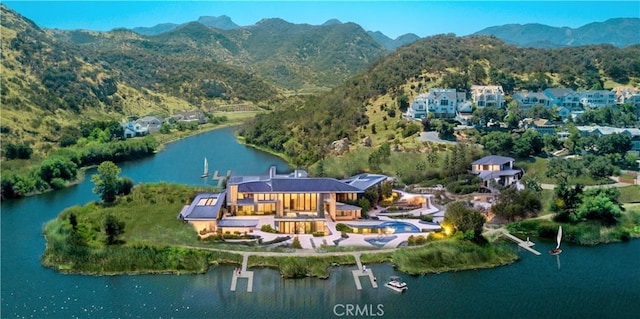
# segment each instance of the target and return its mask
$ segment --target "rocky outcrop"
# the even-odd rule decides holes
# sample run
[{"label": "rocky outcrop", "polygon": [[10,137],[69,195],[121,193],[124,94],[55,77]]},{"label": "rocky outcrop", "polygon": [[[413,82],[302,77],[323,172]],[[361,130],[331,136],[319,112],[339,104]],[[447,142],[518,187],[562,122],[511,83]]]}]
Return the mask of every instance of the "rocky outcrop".
[{"label": "rocky outcrop", "polygon": [[371,136],[366,136],[362,141],[363,146],[367,147],[371,147],[372,145],[372,141],[370,137]]},{"label": "rocky outcrop", "polygon": [[350,142],[348,138],[342,138],[344,139],[337,140],[332,142],[329,146],[331,152],[335,154],[339,155],[343,154],[349,150],[349,148]]}]

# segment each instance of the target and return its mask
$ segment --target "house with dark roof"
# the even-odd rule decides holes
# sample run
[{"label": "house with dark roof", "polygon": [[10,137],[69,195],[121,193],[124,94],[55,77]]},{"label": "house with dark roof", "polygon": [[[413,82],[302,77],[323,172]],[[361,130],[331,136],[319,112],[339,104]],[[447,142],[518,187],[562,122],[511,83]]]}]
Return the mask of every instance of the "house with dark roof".
[{"label": "house with dark roof", "polygon": [[233,216],[244,216],[273,215],[275,227],[280,233],[295,234],[328,233],[326,226],[327,217],[333,220],[355,220],[361,218],[361,208],[347,203],[357,201],[359,195],[364,193],[363,185],[368,182],[358,179],[356,186],[331,178],[316,178],[308,177],[305,171],[299,170],[287,175],[278,175],[272,166],[267,176],[232,176],[227,183],[227,205],[228,213]]},{"label": "house with dark roof", "polygon": [[204,230],[208,232],[215,232],[218,228],[218,221],[222,218],[222,214],[226,193],[203,193],[196,196],[190,205],[185,205],[177,218],[190,223],[198,231]]},{"label": "house with dark roof", "polygon": [[517,183],[522,175],[522,170],[516,169],[514,167],[515,160],[513,158],[495,155],[491,155],[482,158],[471,163],[471,167],[472,173],[478,175],[483,181],[483,185],[486,187],[491,187],[491,184],[494,182],[502,186],[508,186]]},{"label": "house with dark roof", "polygon": [[164,120],[155,116],[145,116],[135,121],[135,123],[139,124],[143,127],[146,127],[148,132],[151,133],[155,133],[160,131],[161,127],[164,122]]}]

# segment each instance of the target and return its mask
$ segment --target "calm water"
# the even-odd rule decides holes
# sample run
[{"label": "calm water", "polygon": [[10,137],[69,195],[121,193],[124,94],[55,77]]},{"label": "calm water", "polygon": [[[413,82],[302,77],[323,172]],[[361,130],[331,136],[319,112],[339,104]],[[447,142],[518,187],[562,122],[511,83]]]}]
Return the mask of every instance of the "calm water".
[{"label": "calm water", "polygon": [[[527,252],[520,252],[522,259],[513,265],[491,269],[415,277],[403,276],[410,290],[402,296],[386,288],[372,289],[363,281],[364,290],[356,291],[349,268],[334,268],[328,280],[308,279],[282,280],[276,270],[256,269],[253,293],[245,293],[246,281],[240,280],[237,293],[229,291],[233,266],[219,266],[202,275],[181,276],[171,275],[119,276],[97,277],[59,274],[40,265],[39,258],[44,248],[44,240],[41,234],[42,225],[68,206],[85,203],[97,198],[91,191],[92,185],[88,178],[82,184],[60,191],[20,200],[2,203],[1,224],[1,317],[67,318],[72,317],[112,318],[117,317],[159,318],[176,317],[189,318],[307,318],[347,316],[346,307],[356,307],[370,314],[391,318],[633,318],[640,312],[640,241],[592,247],[566,247],[559,259],[550,255],[535,256]],[[124,175],[139,181],[168,181],[199,185],[203,156],[208,156],[210,169],[225,172],[229,169],[238,174],[262,173],[275,163],[281,172],[288,169],[282,159],[236,144],[232,129],[222,129],[173,143],[155,157],[121,165]],[[388,265],[367,265],[373,270],[380,282],[396,272]],[[551,242],[536,245],[537,250],[545,252],[553,246]]]}]

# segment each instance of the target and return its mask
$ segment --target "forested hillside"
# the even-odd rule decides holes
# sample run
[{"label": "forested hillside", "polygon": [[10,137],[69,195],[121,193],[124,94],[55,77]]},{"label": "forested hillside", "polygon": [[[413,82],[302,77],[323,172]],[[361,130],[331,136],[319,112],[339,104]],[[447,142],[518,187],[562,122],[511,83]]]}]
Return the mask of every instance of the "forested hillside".
[{"label": "forested hillside", "polygon": [[[354,142],[363,137],[357,133],[368,122],[367,111],[380,107],[388,112],[388,127],[396,127],[398,120],[394,118],[399,105],[405,104],[423,88],[439,86],[468,91],[472,84],[501,84],[508,93],[521,89],[536,91],[551,87],[570,87],[576,89],[600,89],[607,85],[620,84],[638,85],[640,76],[640,44],[622,49],[609,45],[587,46],[556,49],[526,49],[508,45],[495,38],[482,36],[458,37],[451,35],[440,35],[423,39],[401,48],[373,64],[367,71],[349,80],[343,85],[320,97],[310,98],[304,103],[259,117],[242,132],[248,142],[284,153],[300,165],[308,165],[322,158],[328,151],[327,147],[332,141],[347,137]],[[393,102],[381,105],[382,100]]]},{"label": "forested hillside", "polygon": [[[25,18],[0,4],[2,16],[1,35],[2,58],[1,63],[2,89],[0,93],[2,108],[1,128],[3,142],[22,142],[31,144],[35,150],[58,143],[61,130],[66,126],[77,125],[80,121],[113,119],[120,121],[129,116],[141,116],[150,114],[171,115],[173,111],[198,108],[213,112],[218,104],[271,101],[278,98],[276,89],[261,79],[239,68],[219,63],[212,59],[200,59],[194,56],[179,56],[131,47],[119,46],[96,50],[56,39]],[[129,31],[113,31],[112,36],[135,40],[139,36]],[[78,41],[91,42],[90,35],[78,32],[69,34]]]},{"label": "forested hillside", "polygon": [[177,59],[196,59],[200,61],[213,61],[235,66],[260,77],[279,87],[298,90],[304,88],[321,89],[338,85],[348,78],[365,69],[374,61],[388,52],[385,48],[368,35],[359,25],[352,23],[341,23],[316,26],[304,24],[293,24],[280,19],[265,19],[252,26],[226,30],[209,27],[199,22],[193,22],[178,26],[170,31],[152,36],[144,36],[125,29],[120,29],[108,32],[52,30],[48,31],[57,38],[66,42],[73,43],[85,48],[90,48],[99,53],[105,53],[113,50],[171,56]]}]

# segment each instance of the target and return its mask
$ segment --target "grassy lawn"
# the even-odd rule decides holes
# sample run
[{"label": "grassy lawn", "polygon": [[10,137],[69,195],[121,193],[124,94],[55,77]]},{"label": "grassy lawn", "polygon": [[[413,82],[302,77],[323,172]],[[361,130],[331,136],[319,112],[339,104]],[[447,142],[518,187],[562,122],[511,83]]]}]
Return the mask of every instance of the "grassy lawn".
[{"label": "grassy lawn", "polygon": [[[548,184],[556,184],[557,182],[556,178],[546,176],[548,159],[539,157],[533,158],[524,158],[517,159],[514,165],[517,168],[521,168],[525,170],[525,176],[537,176],[538,182]],[[568,178],[570,184],[580,183],[584,185],[599,185],[613,183],[608,179],[597,180],[585,175],[580,175],[582,176]]]},{"label": "grassy lawn", "polygon": [[617,189],[620,191],[620,195],[617,200],[621,203],[640,203],[640,185],[633,185],[635,186],[622,187]]}]

